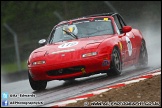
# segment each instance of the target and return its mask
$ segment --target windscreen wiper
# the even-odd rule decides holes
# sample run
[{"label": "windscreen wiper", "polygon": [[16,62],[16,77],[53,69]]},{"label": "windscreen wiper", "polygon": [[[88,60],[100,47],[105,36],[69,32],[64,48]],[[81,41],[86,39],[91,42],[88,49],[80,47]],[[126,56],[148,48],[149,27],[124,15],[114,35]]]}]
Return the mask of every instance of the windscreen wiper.
[{"label": "windscreen wiper", "polygon": [[78,36],[70,32],[63,29],[63,31],[67,33],[69,35],[76,39],[78,39]]}]

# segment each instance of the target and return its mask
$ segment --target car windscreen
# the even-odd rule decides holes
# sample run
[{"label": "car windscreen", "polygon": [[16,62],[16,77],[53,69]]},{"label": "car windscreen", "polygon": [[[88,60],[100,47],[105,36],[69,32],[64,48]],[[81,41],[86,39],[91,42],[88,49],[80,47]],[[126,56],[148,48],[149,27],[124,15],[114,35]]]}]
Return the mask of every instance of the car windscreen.
[{"label": "car windscreen", "polygon": [[110,19],[108,20],[104,20],[96,19],[98,20],[90,21],[78,21],[71,24],[66,24],[58,26],[52,33],[51,36],[52,34],[51,38],[50,43],[53,43],[63,41],[75,39],[74,36],[78,38],[83,38],[97,36],[107,35],[114,34],[114,29],[113,31],[112,23]]}]

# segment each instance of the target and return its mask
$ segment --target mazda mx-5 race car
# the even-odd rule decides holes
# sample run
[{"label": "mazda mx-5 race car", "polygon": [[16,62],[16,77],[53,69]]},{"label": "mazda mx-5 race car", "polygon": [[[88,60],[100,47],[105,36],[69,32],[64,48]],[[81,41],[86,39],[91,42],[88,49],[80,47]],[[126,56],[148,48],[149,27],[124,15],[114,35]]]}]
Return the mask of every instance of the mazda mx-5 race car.
[{"label": "mazda mx-5 race car", "polygon": [[134,65],[138,68],[147,66],[148,62],[148,56],[146,47],[146,43],[141,33],[138,29],[134,29],[130,26],[126,25],[126,24],[120,14],[116,13],[106,13],[102,14],[99,14],[82,17],[61,22],[54,27],[47,40],[43,39],[39,41],[39,44],[43,46],[33,51],[30,55],[28,62],[28,67],[29,73],[28,71],[29,81],[31,86],[33,90],[41,90],[46,88],[47,81],[54,80],[69,80],[98,73],[106,72],[108,76],[116,75],[120,75],[122,72],[122,68]]}]

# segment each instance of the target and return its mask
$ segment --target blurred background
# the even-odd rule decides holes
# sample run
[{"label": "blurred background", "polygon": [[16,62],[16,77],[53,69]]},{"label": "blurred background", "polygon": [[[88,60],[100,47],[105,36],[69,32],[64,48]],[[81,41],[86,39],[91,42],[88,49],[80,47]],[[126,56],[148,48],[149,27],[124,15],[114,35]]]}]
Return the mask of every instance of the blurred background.
[{"label": "blurred background", "polygon": [[[12,76],[17,76],[17,80],[26,78],[27,72],[27,60],[31,52],[35,49],[39,47],[38,42],[41,39],[46,39],[49,35],[52,29],[55,25],[61,21],[92,14],[96,14],[112,12],[117,12],[122,15],[127,24],[132,26],[134,28],[140,29],[142,33],[146,40],[148,50],[149,54],[149,58],[151,62],[148,63],[151,65],[156,65],[156,63],[161,63],[161,1],[103,1],[1,1],[1,77],[10,75],[10,78],[2,78],[8,81]],[[25,78],[24,76],[25,73]]]}]

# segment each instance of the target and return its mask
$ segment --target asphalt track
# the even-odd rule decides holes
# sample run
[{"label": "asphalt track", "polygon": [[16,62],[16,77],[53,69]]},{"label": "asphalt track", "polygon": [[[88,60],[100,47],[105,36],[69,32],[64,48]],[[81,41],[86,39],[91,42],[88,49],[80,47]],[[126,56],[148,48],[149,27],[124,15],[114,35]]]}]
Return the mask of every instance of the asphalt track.
[{"label": "asphalt track", "polygon": [[[60,80],[62,81],[56,80],[54,80],[47,83],[47,86],[45,90],[41,91],[33,91],[30,86],[28,80],[25,80],[7,84],[1,85],[1,92],[7,92],[10,94],[18,94],[16,95],[23,94],[34,94],[37,96],[34,98],[17,98],[19,97],[12,98],[10,97],[7,99],[9,102],[14,101],[41,101],[45,104],[41,105],[8,105],[11,107],[28,107],[43,106],[52,103],[60,101],[65,100],[68,98],[76,96],[96,89],[102,87],[114,84],[114,83],[118,83],[122,81],[124,81],[132,77],[133,77],[147,73],[152,70],[156,69],[161,68],[161,64],[154,66],[148,66],[147,68],[141,69],[136,69],[133,67],[123,70],[122,74],[119,76],[113,77],[109,77],[105,74],[98,74],[87,77],[82,78],[78,78],[73,81],[66,81]],[[2,102],[1,105],[2,107]]]}]

